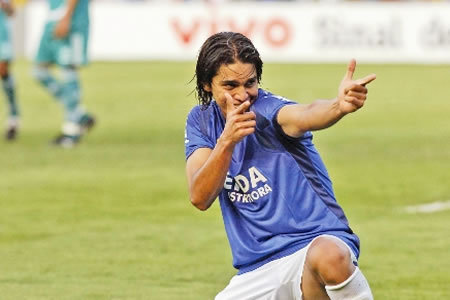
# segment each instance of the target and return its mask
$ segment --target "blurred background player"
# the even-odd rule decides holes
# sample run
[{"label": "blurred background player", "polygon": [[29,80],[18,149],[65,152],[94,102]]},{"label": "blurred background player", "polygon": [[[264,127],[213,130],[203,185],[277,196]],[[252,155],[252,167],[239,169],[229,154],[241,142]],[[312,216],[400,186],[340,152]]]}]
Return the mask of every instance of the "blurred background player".
[{"label": "blurred background player", "polygon": [[5,135],[6,140],[13,140],[16,138],[19,124],[19,112],[16,97],[14,80],[9,70],[9,66],[12,59],[13,48],[11,43],[9,18],[15,13],[12,4],[7,0],[0,0],[0,77],[1,75],[3,89],[9,106],[9,110]]},{"label": "blurred background player", "polygon": [[[41,39],[33,72],[34,77],[48,90],[53,97],[62,103],[65,115],[61,133],[52,141],[53,144],[70,148],[77,144],[85,132],[94,126],[95,119],[81,107],[81,92],[78,67],[87,64],[87,48],[89,33],[89,0],[48,0],[50,10]],[[60,78],[56,79],[51,73],[49,67],[55,63],[60,69]]]}]

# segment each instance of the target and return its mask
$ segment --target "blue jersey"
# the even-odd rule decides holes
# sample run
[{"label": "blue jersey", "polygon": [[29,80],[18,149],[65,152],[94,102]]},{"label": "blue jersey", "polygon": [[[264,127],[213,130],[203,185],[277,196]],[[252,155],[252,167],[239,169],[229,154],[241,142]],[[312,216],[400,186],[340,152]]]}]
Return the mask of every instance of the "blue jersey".
[{"label": "blue jersey", "polygon": [[[219,198],[224,223],[233,256],[233,265],[241,273],[253,270],[272,260],[289,255],[304,247],[319,235],[328,234],[339,237],[349,245],[357,257],[359,256],[359,239],[352,231],[342,210],[336,201],[326,169],[312,142],[312,135],[309,131],[299,138],[293,138],[284,134],[276,119],[278,111],[284,106],[296,103],[260,89],[256,100],[250,109],[256,114],[256,129],[254,133],[246,137],[235,146],[227,176]],[[225,120],[216,102],[212,101],[208,108],[194,107],[188,115],[186,127],[185,152],[187,158],[198,148],[209,148],[213,149],[224,128]]]}]

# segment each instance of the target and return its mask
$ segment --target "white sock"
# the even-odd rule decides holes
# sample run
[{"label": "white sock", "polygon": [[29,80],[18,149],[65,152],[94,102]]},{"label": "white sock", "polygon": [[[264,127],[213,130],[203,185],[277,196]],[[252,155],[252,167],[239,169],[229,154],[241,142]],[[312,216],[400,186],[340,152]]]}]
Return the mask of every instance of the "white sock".
[{"label": "white sock", "polygon": [[325,286],[326,291],[331,300],[373,300],[373,296],[370,288],[368,283],[366,279],[357,266],[352,275],[348,279],[341,283],[337,285],[331,286]]},{"label": "white sock", "polygon": [[19,117],[17,116],[9,116],[9,118],[7,120],[7,127],[10,128],[15,127],[13,128],[18,128],[19,126]]},{"label": "white sock", "polygon": [[65,122],[63,125],[62,130],[63,134],[71,136],[77,136],[81,134],[81,128],[79,124],[72,122]]}]

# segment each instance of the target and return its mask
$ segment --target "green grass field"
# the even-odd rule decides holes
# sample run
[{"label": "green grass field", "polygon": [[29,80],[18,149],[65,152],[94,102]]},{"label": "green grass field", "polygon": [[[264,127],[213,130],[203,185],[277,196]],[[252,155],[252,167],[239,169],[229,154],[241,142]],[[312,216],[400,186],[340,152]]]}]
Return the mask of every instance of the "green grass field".
[{"label": "green grass field", "polygon": [[[16,76],[23,115],[23,125],[19,140],[11,145],[0,139],[0,299],[193,299],[210,299],[225,286],[234,272],[218,204],[205,212],[198,211],[189,203],[184,172],[184,124],[187,113],[196,102],[190,92],[195,88],[191,81],[194,63],[139,62],[131,63],[95,63],[82,71],[85,105],[98,116],[98,125],[77,149],[55,149],[47,143],[58,131],[62,118],[60,108],[30,77],[30,64],[20,60],[13,67]],[[369,99],[365,107],[328,130],[315,133],[315,142],[328,168],[339,201],[362,242],[360,264],[370,282],[376,299],[450,299],[450,261],[448,251],[450,247],[450,210],[426,214],[411,214],[404,211],[405,206],[450,200],[450,66],[394,65],[362,65],[357,67],[356,78],[374,72],[379,76],[370,86]],[[345,71],[346,65],[284,65],[266,64],[261,87],[295,100],[309,102],[317,98],[335,97],[337,87]],[[2,126],[5,120],[3,113],[0,119]],[[6,110],[1,102],[0,111]]]}]

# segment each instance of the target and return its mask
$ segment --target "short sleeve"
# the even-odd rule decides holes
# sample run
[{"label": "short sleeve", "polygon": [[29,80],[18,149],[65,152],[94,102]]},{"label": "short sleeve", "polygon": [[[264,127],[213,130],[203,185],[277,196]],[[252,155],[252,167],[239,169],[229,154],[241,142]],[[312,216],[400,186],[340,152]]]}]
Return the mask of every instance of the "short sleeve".
[{"label": "short sleeve", "polygon": [[297,104],[297,102],[288,99],[281,96],[275,95],[270,93],[266,91],[262,91],[261,98],[263,101],[260,102],[260,109],[268,120],[269,120],[277,135],[284,139],[293,140],[291,141],[299,140],[310,137],[312,133],[308,132],[302,136],[298,138],[294,138],[287,135],[285,133],[279,124],[277,119],[279,111],[285,106]]},{"label": "short sleeve", "polygon": [[200,148],[207,148],[214,149],[215,144],[207,134],[205,123],[202,118],[201,111],[200,107],[197,106],[192,109],[187,118],[185,130],[185,154],[186,160],[196,150]]}]

